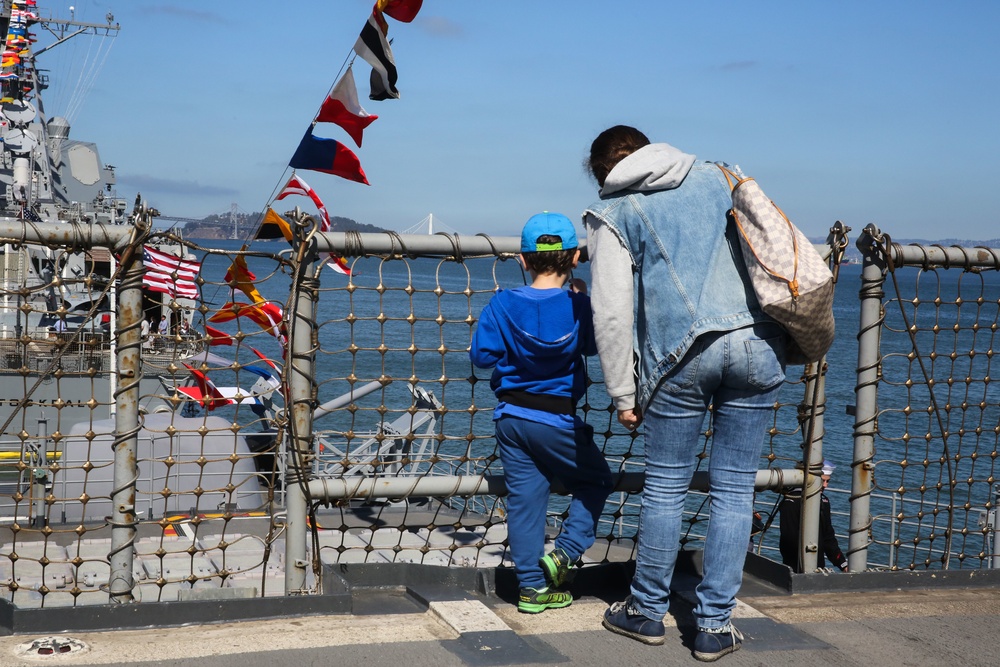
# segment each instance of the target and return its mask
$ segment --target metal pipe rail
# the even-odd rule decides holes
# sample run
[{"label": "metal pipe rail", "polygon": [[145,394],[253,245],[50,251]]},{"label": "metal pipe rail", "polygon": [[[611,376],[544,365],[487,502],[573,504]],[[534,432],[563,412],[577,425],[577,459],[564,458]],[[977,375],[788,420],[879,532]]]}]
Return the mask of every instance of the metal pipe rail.
[{"label": "metal pipe rail", "polygon": [[378,380],[370,382],[336,398],[317,407],[314,411],[313,416],[313,420],[317,419],[345,406],[385,386],[391,379],[386,382]]},{"label": "metal pipe rail", "polygon": [[[385,233],[325,232],[316,234],[316,249],[320,252],[331,252],[350,257],[372,254],[393,254],[431,256],[488,256],[504,254],[513,255],[520,252],[520,236],[502,236],[492,237],[485,235],[465,236],[440,233],[434,235]],[[118,248],[127,242],[133,232],[130,225],[83,224],[75,223],[32,223],[10,218],[0,218],[0,241],[12,243],[31,243],[85,248],[92,247]],[[814,244],[818,252],[825,257],[831,252],[830,245]],[[586,259],[586,240],[582,238],[580,242]],[[1000,265],[1000,257],[994,252],[990,255]]]},{"label": "metal pipe rail", "polygon": [[325,232],[314,235],[319,252],[331,252],[348,257],[363,256],[367,254],[447,257],[513,255],[520,252],[520,237],[509,236],[491,237],[485,235],[465,236],[440,233],[432,235],[422,234],[398,234],[394,232],[376,233],[341,232]]},{"label": "metal pipe rail", "polygon": [[847,550],[848,566],[851,572],[865,571],[868,565],[868,536],[871,525],[870,506],[873,485],[879,373],[881,324],[883,315],[882,301],[886,267],[885,259],[875,248],[875,239],[881,234],[872,226],[868,226],[855,243],[863,255],[862,282],[859,297],[861,304],[859,321],[855,421],[853,427],[852,487],[850,499],[851,513]]},{"label": "metal pipe rail", "polygon": [[[514,255],[520,253],[520,236],[501,236],[493,237],[486,235],[465,236],[439,233],[433,235],[417,234],[338,232],[324,232],[315,234],[317,249],[321,252],[332,252],[345,257],[356,257],[371,254],[375,255],[392,254],[446,257]],[[813,245],[823,258],[828,257],[832,251],[830,244],[822,243]],[[587,261],[586,239],[580,239],[581,261]]]},{"label": "metal pipe rail", "polygon": [[71,222],[61,223],[37,223],[9,218],[0,218],[0,242],[11,243],[26,243],[60,247],[83,248],[99,247],[108,248],[119,248],[128,242],[132,235],[133,225],[80,224]]},{"label": "metal pipe rail", "polygon": [[[361,499],[397,499],[409,497],[430,497],[487,495],[504,496],[507,492],[503,475],[455,476],[399,477],[320,478],[311,480],[308,485],[309,495],[315,500],[333,501],[352,498]],[[758,470],[755,482],[755,490],[776,490],[801,487],[805,481],[804,471],[797,469],[775,469]],[[613,474],[614,492],[638,493],[643,489],[644,472]],[[690,489],[698,491],[709,491],[708,471],[696,471],[693,477]],[[559,485],[553,485],[553,492],[565,494],[567,490]]]},{"label": "metal pipe rail", "polygon": [[[932,246],[903,245],[892,243],[891,248],[893,263],[897,265],[904,265],[949,268],[959,267],[976,268],[986,268],[994,270],[1000,270],[1000,249],[981,247],[972,248],[955,246],[950,247]],[[877,233],[878,229],[873,229],[872,233]]]}]

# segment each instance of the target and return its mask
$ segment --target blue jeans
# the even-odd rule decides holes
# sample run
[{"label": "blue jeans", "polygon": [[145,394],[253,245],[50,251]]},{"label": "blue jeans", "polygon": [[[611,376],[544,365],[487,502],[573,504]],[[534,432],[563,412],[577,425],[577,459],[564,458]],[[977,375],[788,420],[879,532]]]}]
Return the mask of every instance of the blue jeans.
[{"label": "blue jeans", "polygon": [[755,478],[765,432],[773,421],[773,407],[784,378],[785,335],[777,324],[764,323],[728,332],[710,333],[699,337],[684,358],[658,385],[644,414],[646,471],[640,518],[636,572],[632,585],[634,607],[653,620],[661,620],[668,610],[671,579],[677,558],[683,510],[705,430],[705,419],[709,404],[714,404],[713,431],[709,462],[710,491],[709,522],[704,551],[704,576],[696,591],[698,602],[694,614],[700,628],[711,629],[727,625],[742,579],[742,571],[751,530]]},{"label": "blue jeans", "polygon": [[554,545],[564,550],[573,563],[594,543],[596,526],[612,486],[609,467],[602,453],[593,440],[593,428],[584,424],[575,429],[560,428],[504,414],[496,423],[496,436],[508,491],[507,506],[508,540],[519,586],[541,589],[547,585],[543,571],[538,562],[544,554],[546,513],[552,480],[559,480],[572,495],[567,516]]}]

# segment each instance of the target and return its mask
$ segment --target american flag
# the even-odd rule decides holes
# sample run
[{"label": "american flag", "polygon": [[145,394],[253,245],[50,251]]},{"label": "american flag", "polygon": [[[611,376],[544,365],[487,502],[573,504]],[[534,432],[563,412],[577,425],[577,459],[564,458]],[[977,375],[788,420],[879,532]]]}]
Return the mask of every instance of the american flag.
[{"label": "american flag", "polygon": [[38,214],[33,208],[27,206],[23,206],[22,209],[21,219],[31,222],[42,222],[41,218]]},{"label": "american flag", "polygon": [[143,279],[143,283],[149,291],[166,293],[173,298],[181,298],[198,299],[198,289],[195,281],[201,266],[199,262],[191,260],[186,260],[174,255],[168,254],[147,246],[143,246],[143,259],[145,266],[145,273]]}]

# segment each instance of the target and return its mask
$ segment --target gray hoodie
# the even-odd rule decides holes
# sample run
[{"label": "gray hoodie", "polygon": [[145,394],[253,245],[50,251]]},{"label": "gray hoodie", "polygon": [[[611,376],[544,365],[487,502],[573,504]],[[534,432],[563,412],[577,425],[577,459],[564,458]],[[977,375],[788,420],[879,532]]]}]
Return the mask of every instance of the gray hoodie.
[{"label": "gray hoodie", "polygon": [[[621,239],[597,218],[588,214],[584,218],[592,277],[590,294],[594,317],[595,336],[607,391],[619,411],[636,408],[636,378],[633,371],[634,305],[633,262]],[[664,143],[646,145],[618,163],[606,179],[599,196],[604,197],[626,190],[645,192],[677,188],[687,175],[696,158]]]}]

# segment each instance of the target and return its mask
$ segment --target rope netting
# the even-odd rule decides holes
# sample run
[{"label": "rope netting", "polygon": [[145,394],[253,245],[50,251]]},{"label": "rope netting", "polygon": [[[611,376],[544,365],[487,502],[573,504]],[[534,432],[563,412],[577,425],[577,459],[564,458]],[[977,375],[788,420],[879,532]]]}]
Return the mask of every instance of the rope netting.
[{"label": "rope netting", "polygon": [[[0,375],[7,392],[0,414],[0,542],[0,588],[19,607],[107,603],[115,555],[132,550],[132,598],[141,601],[169,601],[213,595],[211,589],[250,588],[255,596],[284,595],[287,525],[285,479],[333,480],[354,491],[328,498],[309,496],[306,592],[319,590],[323,564],[399,562],[482,567],[509,566],[502,486],[502,471],[494,442],[489,372],[472,367],[467,353],[479,313],[497,289],[524,285],[526,277],[513,255],[464,256],[454,238],[455,253],[424,257],[414,252],[356,253],[347,276],[326,268],[319,270],[309,349],[295,349],[288,325],[294,297],[306,281],[296,277],[297,254],[284,243],[256,243],[251,250],[200,245],[168,235],[154,236],[146,243],[199,262],[196,299],[143,290],[141,324],[116,304],[119,264],[110,251],[5,246]],[[608,501],[586,563],[634,559],[643,467],[643,438],[619,426],[596,357],[588,360],[589,389],[578,409],[621,482]],[[802,460],[803,381],[792,368],[765,445],[760,468],[793,468]],[[290,457],[285,449],[292,424],[288,402],[289,360],[298,356],[312,362],[311,431],[307,453]],[[129,435],[117,431],[115,417],[126,391],[138,386],[134,475],[123,477],[115,454]],[[682,541],[693,548],[705,536],[707,494],[691,494]],[[135,512],[134,532],[125,544],[112,546],[116,511]],[[551,538],[566,515],[568,497],[554,493],[548,510]],[[131,377],[119,367],[122,350],[141,355],[141,376]],[[706,470],[711,447],[711,422],[707,419],[699,469]],[[762,537],[755,548],[775,558],[777,534]],[[771,513],[777,496],[769,491],[758,494],[760,512]],[[130,509],[112,502],[122,488],[135,492]],[[448,491],[422,492],[427,481],[443,484]],[[362,491],[373,478],[382,485],[378,494]],[[487,492],[462,485],[488,479]],[[127,328],[133,342],[113,345]],[[590,278],[584,263],[577,277]]]},{"label": "rope netting", "polygon": [[989,567],[996,551],[991,513],[996,509],[1000,428],[1000,393],[992,363],[1000,322],[1000,267],[995,254],[972,248],[950,248],[959,261],[942,263],[941,248],[926,246],[895,247],[896,260],[889,264],[881,307],[878,390],[870,538],[876,561],[885,558],[892,569]]}]

